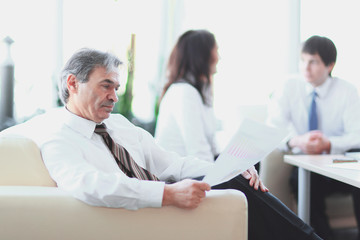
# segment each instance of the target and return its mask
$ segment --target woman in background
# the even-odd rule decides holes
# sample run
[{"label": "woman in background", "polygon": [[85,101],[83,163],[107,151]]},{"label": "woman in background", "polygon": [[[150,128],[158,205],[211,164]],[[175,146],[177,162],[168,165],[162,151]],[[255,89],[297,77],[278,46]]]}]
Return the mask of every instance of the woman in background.
[{"label": "woman in background", "polygon": [[[158,143],[167,150],[176,152],[182,156],[195,156],[201,159],[213,162],[218,153],[215,142],[216,121],[213,110],[213,96],[212,92],[213,76],[216,72],[216,66],[219,59],[214,35],[205,30],[191,30],[186,32],[180,37],[171,54],[168,65],[168,81],[164,88],[161,99],[155,137]],[[236,189],[241,191],[246,195],[248,203],[248,239],[302,239],[321,239],[314,233],[312,228],[307,225],[270,193],[260,180],[254,166],[240,175],[229,181],[212,187],[214,189]]]},{"label": "woman in background", "polygon": [[183,156],[191,155],[212,162],[218,154],[218,150],[215,141],[216,121],[213,109],[213,99],[212,88],[213,76],[216,72],[216,67],[218,60],[218,55],[217,46],[214,35],[205,30],[192,31],[192,30],[183,34],[179,39],[177,44],[171,53],[168,65],[168,81],[165,86],[162,94],[155,136],[159,144],[168,150],[174,151]]}]

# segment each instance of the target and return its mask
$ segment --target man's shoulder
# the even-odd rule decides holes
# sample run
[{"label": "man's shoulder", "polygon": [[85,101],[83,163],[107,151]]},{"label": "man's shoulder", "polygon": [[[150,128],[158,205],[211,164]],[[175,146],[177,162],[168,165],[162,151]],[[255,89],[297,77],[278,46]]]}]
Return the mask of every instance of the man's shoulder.
[{"label": "man's shoulder", "polygon": [[51,110],[33,117],[25,122],[21,123],[6,129],[1,132],[1,135],[17,135],[29,138],[35,141],[40,146],[44,139],[48,138],[47,136],[61,128],[62,124],[61,120],[63,116],[60,109],[51,109]]},{"label": "man's shoulder", "polygon": [[291,75],[279,83],[275,89],[275,93],[278,95],[286,97],[292,97],[301,91],[303,91],[305,88],[306,83],[305,82],[300,76],[296,75]]},{"label": "man's shoulder", "polygon": [[117,113],[112,113],[108,119],[104,120],[104,122],[109,123],[122,123],[128,125],[132,125],[132,123],[125,117],[121,114]]},{"label": "man's shoulder", "polygon": [[333,83],[335,87],[340,87],[348,89],[356,89],[355,85],[354,85],[348,81],[345,80],[337,77],[333,77],[332,79],[331,77],[331,80]]},{"label": "man's shoulder", "polygon": [[111,114],[109,118],[104,120],[104,122],[108,128],[113,130],[124,129],[134,129],[135,127],[135,125],[127,119],[127,118],[120,114]]},{"label": "man's shoulder", "polygon": [[332,77],[331,80],[329,88],[329,90],[328,90],[332,96],[340,96],[345,99],[353,99],[358,98],[359,95],[358,92],[357,88],[351,83],[345,80],[336,77]]},{"label": "man's shoulder", "polygon": [[104,121],[107,127],[114,136],[117,136],[121,138],[126,138],[127,141],[130,141],[130,139],[136,139],[138,140],[143,138],[144,136],[149,134],[146,130],[142,128],[137,126],[131,122],[126,118],[120,114],[111,114],[109,118],[105,120]]}]

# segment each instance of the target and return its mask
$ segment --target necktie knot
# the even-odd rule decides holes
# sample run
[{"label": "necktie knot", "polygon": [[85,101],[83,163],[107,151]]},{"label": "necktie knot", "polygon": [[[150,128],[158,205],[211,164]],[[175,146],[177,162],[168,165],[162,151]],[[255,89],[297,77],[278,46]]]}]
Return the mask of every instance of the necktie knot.
[{"label": "necktie knot", "polygon": [[316,99],[316,98],[318,95],[316,91],[314,90],[312,93],[312,98],[315,99]]},{"label": "necktie knot", "polygon": [[102,124],[96,125],[94,132],[101,135],[105,135],[109,134],[107,132],[107,128],[105,124],[103,122]]}]

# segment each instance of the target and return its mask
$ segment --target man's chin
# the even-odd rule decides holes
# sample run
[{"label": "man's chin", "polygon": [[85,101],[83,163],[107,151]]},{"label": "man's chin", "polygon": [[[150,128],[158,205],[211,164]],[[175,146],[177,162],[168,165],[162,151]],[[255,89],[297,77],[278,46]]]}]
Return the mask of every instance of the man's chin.
[{"label": "man's chin", "polygon": [[104,112],[100,115],[99,115],[97,120],[99,120],[96,122],[101,122],[110,117],[111,112]]},{"label": "man's chin", "polygon": [[308,83],[313,85],[314,84],[314,80],[310,78],[305,78],[305,81],[308,82]]},{"label": "man's chin", "polygon": [[106,112],[101,116],[105,119],[106,119],[110,117],[111,112]]},{"label": "man's chin", "polygon": [[308,82],[310,83],[314,80],[312,78],[304,76],[304,79]]}]

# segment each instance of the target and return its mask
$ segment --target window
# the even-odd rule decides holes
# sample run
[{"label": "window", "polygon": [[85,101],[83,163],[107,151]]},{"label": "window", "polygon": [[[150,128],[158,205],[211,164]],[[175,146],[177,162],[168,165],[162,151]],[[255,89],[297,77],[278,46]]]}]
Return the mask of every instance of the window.
[{"label": "window", "polygon": [[333,76],[336,76],[350,82],[360,89],[360,84],[358,70],[360,63],[359,52],[360,54],[360,36],[358,33],[358,24],[360,21],[360,16],[358,13],[360,9],[360,2],[356,0],[337,1],[333,0],[320,0],[316,1],[306,0],[301,0],[301,42],[314,35],[326,36],[333,41],[337,48],[338,55],[336,64],[332,73]]},{"label": "window", "polygon": [[[237,126],[240,106],[247,105],[265,105],[272,91],[285,79],[286,75],[297,71],[289,67],[289,62],[298,60],[298,50],[294,40],[298,38],[302,41],[315,34],[327,36],[333,40],[338,50],[338,59],[333,74],[353,83],[359,88],[360,84],[355,73],[360,61],[358,57],[360,37],[357,33],[357,24],[360,17],[357,13],[360,5],[356,0],[337,1],[321,0],[315,2],[310,0],[294,1],[283,0],[271,1],[266,0],[250,1],[228,0],[221,1],[215,0],[131,0],[76,0],[20,0],[14,1],[0,1],[0,39],[9,36],[15,41],[12,47],[12,56],[15,63],[15,110],[18,120],[32,115],[39,110],[45,110],[55,105],[57,96],[55,85],[59,71],[65,61],[79,48],[90,47],[112,52],[126,62],[126,52],[132,33],[136,33],[136,55],[133,110],[136,116],[145,121],[150,121],[154,116],[155,97],[159,92],[165,77],[165,67],[168,56],[179,35],[190,29],[207,29],[215,34],[219,47],[220,59],[215,80],[215,112],[220,119],[230,121],[232,126]],[[122,78],[120,91],[124,90],[126,74]],[[0,49],[0,58],[4,59],[4,43]],[[294,14],[294,8],[300,16],[300,25]],[[300,33],[291,31],[301,28]]]},{"label": "window", "polygon": [[[1,40],[6,36],[10,36],[14,41],[11,48],[12,58],[15,64],[15,69],[14,110],[16,117],[20,120],[31,116],[37,111],[49,108],[53,106],[55,93],[53,86],[55,54],[55,21],[54,17],[56,14],[55,1],[41,0],[36,0],[28,1],[24,0],[12,1],[0,1],[0,36]],[[2,60],[6,57],[5,44],[1,41],[0,57]]]}]

